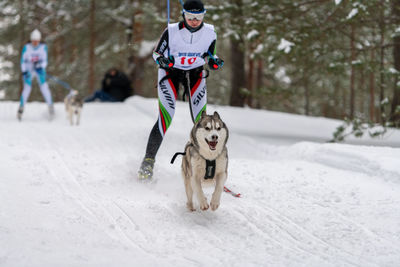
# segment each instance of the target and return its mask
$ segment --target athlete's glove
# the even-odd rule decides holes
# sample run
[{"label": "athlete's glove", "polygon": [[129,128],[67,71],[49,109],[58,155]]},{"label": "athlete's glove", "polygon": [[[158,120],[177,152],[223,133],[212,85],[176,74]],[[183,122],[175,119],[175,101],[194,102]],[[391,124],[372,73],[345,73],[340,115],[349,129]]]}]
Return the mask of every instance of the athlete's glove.
[{"label": "athlete's glove", "polygon": [[171,70],[173,68],[174,64],[174,57],[172,56],[170,56],[167,58],[163,56],[159,56],[156,61],[162,69],[167,70]]},{"label": "athlete's glove", "polygon": [[43,70],[42,63],[41,65],[41,60],[37,60],[39,61],[34,62],[34,68],[36,72],[40,74]]},{"label": "athlete's glove", "polygon": [[27,71],[23,72],[22,73],[23,79],[25,80],[30,78],[30,73]]},{"label": "athlete's glove", "polygon": [[223,60],[219,58],[215,58],[209,57],[208,62],[208,66],[209,64],[210,69],[215,70],[221,69],[224,64],[224,61]]}]

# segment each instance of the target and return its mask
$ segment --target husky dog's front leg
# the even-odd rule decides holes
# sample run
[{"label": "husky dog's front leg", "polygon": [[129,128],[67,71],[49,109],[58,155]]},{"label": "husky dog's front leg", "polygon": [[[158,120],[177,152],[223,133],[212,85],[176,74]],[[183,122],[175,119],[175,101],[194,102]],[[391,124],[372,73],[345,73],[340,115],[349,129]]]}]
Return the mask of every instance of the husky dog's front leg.
[{"label": "husky dog's front leg", "polygon": [[68,111],[68,116],[70,123],[70,125],[73,125],[74,124],[73,119],[73,110],[71,106]]},{"label": "husky dog's front leg", "polygon": [[194,211],[196,210],[193,205],[193,191],[190,179],[190,177],[184,177],[185,191],[186,191],[187,199],[187,207],[190,211]]},{"label": "husky dog's front leg", "polygon": [[190,149],[186,148],[188,147],[186,145],[185,150],[186,155],[182,158],[182,166],[181,172],[184,182],[186,195],[187,197],[187,202],[186,204],[187,208],[191,211],[195,211],[195,209],[193,205],[193,189],[191,183],[192,170],[188,160],[190,153]]},{"label": "husky dog's front leg", "polygon": [[213,192],[210,204],[211,205],[211,209],[214,211],[218,208],[220,204],[221,194],[222,194],[224,185],[227,178],[227,173],[225,172],[218,174],[215,179],[216,179],[216,183],[214,192]]},{"label": "husky dog's front leg", "polygon": [[79,107],[76,114],[76,125],[79,125],[80,124],[81,110]]},{"label": "husky dog's front leg", "polygon": [[200,206],[201,210],[207,210],[209,207],[209,205],[202,189],[201,184],[201,177],[195,175],[191,177],[191,181],[192,187],[197,196]]}]

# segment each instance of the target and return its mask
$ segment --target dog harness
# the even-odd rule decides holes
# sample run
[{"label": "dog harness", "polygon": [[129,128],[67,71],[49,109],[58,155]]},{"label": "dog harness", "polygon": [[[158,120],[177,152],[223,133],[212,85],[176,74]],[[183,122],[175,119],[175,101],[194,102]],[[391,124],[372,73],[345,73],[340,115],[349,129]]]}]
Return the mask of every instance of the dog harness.
[{"label": "dog harness", "polygon": [[206,160],[206,170],[205,177],[203,178],[208,179],[213,179],[215,175],[216,164],[216,160],[211,160],[213,161]]},{"label": "dog harness", "polygon": [[[205,159],[206,163],[205,174],[204,179],[213,179],[215,175],[216,165],[216,160],[214,160],[210,161]],[[173,164],[175,160],[178,155],[186,155],[186,152],[176,152],[171,160],[171,164]]]}]

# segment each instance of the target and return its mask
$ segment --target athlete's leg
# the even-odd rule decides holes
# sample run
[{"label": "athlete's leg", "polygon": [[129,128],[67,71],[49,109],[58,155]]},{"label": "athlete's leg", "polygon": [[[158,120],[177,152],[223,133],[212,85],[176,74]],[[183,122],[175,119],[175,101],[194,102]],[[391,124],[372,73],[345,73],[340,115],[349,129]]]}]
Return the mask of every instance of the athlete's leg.
[{"label": "athlete's leg", "polygon": [[207,100],[207,93],[206,80],[203,76],[203,71],[198,69],[189,72],[190,84],[190,107],[193,123],[197,122],[200,118],[203,110],[206,110]]},{"label": "athlete's leg", "polygon": [[39,83],[41,92],[46,102],[49,106],[52,106],[53,104],[52,96],[47,82],[46,81],[46,71],[43,69],[41,69],[38,73],[37,71],[37,76]]},{"label": "athlete's leg", "polygon": [[22,93],[20,99],[20,107],[22,107],[23,108],[25,104],[28,100],[31,92],[32,86],[32,76],[29,72],[23,76],[23,84],[24,84]]},{"label": "athlete's leg", "polygon": [[167,74],[165,70],[159,68],[158,77],[158,93],[159,115],[158,119],[152,129],[149,136],[146,151],[145,157],[142,163],[138,173],[139,179],[143,180],[152,178],[154,164],[156,155],[161,144],[164,136],[167,130],[171,124],[175,111],[177,95],[178,82],[170,78],[168,79],[163,79]]},{"label": "athlete's leg", "polygon": [[163,79],[167,74],[165,70],[159,68],[158,79],[158,93],[159,115],[158,119],[153,128],[150,134],[146,151],[146,156],[154,159],[163,139],[164,135],[171,124],[175,111],[176,102],[177,96],[177,90],[178,82],[171,79]]},{"label": "athlete's leg", "polygon": [[146,150],[145,158],[149,158],[154,159],[163,140],[163,137],[160,132],[159,127],[159,120],[157,120],[152,129],[149,136],[147,145]]}]

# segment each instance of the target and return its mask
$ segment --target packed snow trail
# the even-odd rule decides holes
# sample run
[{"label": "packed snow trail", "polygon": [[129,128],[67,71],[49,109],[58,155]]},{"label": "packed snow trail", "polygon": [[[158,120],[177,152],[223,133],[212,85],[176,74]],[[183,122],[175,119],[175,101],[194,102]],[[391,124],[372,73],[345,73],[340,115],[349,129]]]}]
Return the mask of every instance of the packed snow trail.
[{"label": "packed snow trail", "polygon": [[[397,266],[400,261],[400,165],[400,133],[394,130],[385,140],[349,140],[354,143],[383,144],[387,147],[359,146],[344,144],[325,144],[339,121],[228,107],[209,106],[208,113],[217,110],[230,128],[228,188],[242,194],[240,199],[224,193],[219,210],[189,212],[186,208],[183,182],[180,176],[180,158],[171,166],[170,159],[175,152],[183,149],[192,126],[187,103],[178,102],[176,114],[158,154],[155,172],[156,183],[140,184],[136,179],[136,172],[142,159],[149,132],[157,117],[157,100],[134,97],[121,104],[92,103],[84,106],[82,124],[78,127],[71,127],[65,117],[63,105],[57,103],[55,120],[48,122],[46,105],[39,103],[28,103],[22,122],[16,120],[17,102],[0,102],[0,266],[241,266]],[[213,189],[206,188],[206,195],[209,200]]]}]

